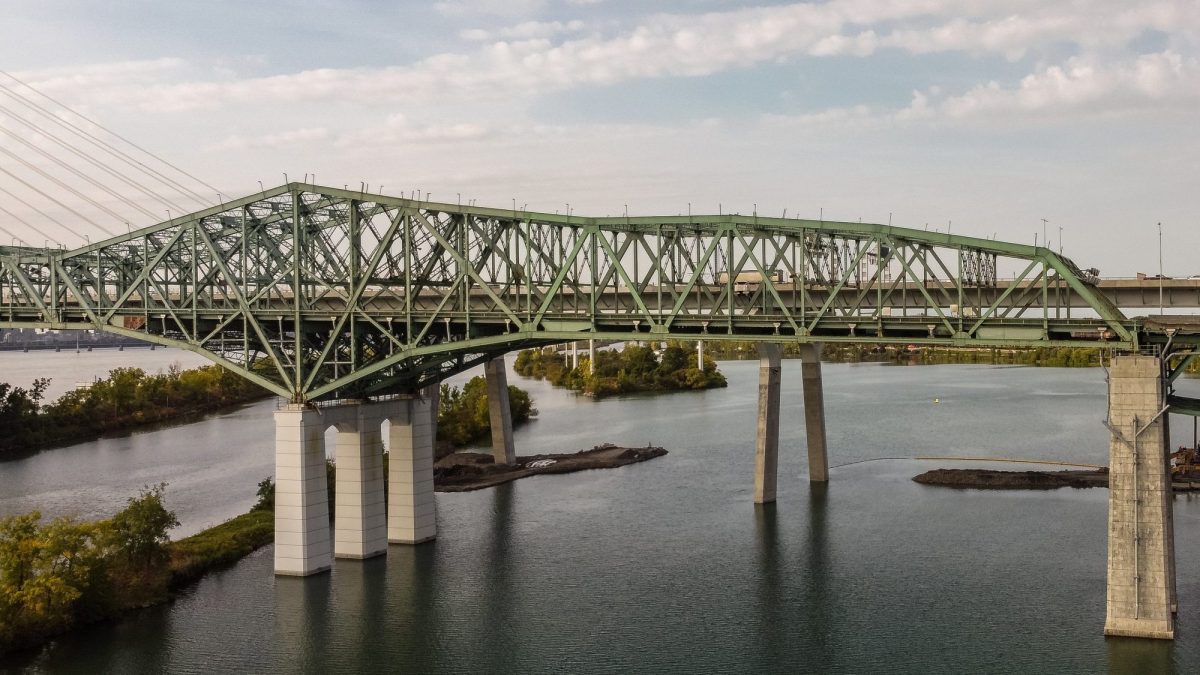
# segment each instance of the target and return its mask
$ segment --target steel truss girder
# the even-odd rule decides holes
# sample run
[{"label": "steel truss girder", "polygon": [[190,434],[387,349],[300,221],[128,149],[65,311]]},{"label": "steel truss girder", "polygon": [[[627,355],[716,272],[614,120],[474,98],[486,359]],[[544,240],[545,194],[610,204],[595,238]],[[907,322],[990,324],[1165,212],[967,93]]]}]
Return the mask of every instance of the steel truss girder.
[{"label": "steel truss girder", "polygon": [[[290,400],[309,400],[403,393],[512,349],[569,340],[751,339],[781,342],[842,341],[980,346],[1103,345],[1136,348],[1138,326],[1119,312],[1069,260],[1045,248],[879,225],[733,215],[593,218],[427,202],[293,183],[70,251],[0,247],[0,326],[103,330],[194,350]],[[1016,283],[996,289],[997,262],[1006,260],[1024,270]],[[1071,318],[1068,294],[1084,299],[1095,317]]]}]

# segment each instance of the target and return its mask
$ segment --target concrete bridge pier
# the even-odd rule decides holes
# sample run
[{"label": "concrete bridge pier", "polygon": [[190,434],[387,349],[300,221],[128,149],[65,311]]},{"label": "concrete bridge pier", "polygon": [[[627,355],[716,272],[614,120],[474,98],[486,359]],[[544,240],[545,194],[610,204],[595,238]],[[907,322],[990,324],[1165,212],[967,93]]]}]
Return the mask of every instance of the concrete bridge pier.
[{"label": "concrete bridge pier", "polygon": [[759,343],[758,348],[760,358],[756,452],[754,499],[755,503],[767,503],[776,501],[778,465],[778,451],[780,404],[781,360],[781,349],[778,344],[768,343]]},{"label": "concrete bridge pier", "polygon": [[436,432],[436,409],[433,405],[431,391],[424,398],[402,399],[394,402],[396,408],[390,414],[387,523],[387,541],[396,544],[417,544],[436,538],[436,508],[433,477],[434,443]]},{"label": "concrete bridge pier", "polygon": [[335,459],[336,465],[334,520],[334,558],[364,559],[385,553],[387,548],[387,533],[382,434],[381,430],[382,420],[396,405],[392,402],[347,405],[335,415],[345,420],[336,423]]},{"label": "concrete bridge pier", "polygon": [[801,346],[803,392],[810,482],[828,482],[828,467],[827,444],[823,398],[823,383],[820,356],[821,344],[805,344]]},{"label": "concrete bridge pier", "polygon": [[1173,615],[1175,602],[1173,509],[1164,383],[1160,358],[1132,355],[1114,357],[1109,375],[1109,427],[1111,432],[1109,482],[1109,538],[1108,542],[1106,635],[1169,639],[1174,638]]},{"label": "concrete bridge pier", "polygon": [[324,434],[325,424],[317,410],[301,404],[290,404],[275,412],[276,436],[275,503],[275,573],[279,575],[305,576],[328,570],[332,563],[325,461]]},{"label": "concrete bridge pier", "polygon": [[498,463],[511,464],[516,462],[513,438],[511,411],[506,373],[506,365],[503,357],[497,357],[485,363],[485,372],[494,462]]}]

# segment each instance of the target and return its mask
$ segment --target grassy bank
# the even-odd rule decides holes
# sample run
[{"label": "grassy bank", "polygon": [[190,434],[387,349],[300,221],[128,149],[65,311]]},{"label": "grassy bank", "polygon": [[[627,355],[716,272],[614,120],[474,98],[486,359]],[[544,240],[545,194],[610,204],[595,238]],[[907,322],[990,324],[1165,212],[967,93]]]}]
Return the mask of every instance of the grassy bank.
[{"label": "grassy bank", "polygon": [[209,529],[169,544],[168,588],[174,590],[196,581],[208,572],[233,564],[255,550],[273,542],[274,534],[274,515],[272,510],[254,510]]}]

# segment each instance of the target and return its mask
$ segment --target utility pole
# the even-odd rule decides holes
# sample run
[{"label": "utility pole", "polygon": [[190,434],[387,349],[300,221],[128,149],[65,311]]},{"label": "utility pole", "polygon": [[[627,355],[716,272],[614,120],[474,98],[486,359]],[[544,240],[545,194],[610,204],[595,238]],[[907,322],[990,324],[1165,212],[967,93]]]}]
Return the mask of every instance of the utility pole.
[{"label": "utility pole", "polygon": [[1043,224],[1043,228],[1042,237],[1043,246],[1048,246],[1048,241],[1046,237],[1046,230],[1048,219],[1044,218],[1040,218]]},{"label": "utility pole", "polygon": [[1163,313],[1163,272],[1162,249],[1162,225],[1160,221],[1158,224],[1158,247],[1159,269],[1158,275],[1159,289],[1159,311],[1160,317]]}]

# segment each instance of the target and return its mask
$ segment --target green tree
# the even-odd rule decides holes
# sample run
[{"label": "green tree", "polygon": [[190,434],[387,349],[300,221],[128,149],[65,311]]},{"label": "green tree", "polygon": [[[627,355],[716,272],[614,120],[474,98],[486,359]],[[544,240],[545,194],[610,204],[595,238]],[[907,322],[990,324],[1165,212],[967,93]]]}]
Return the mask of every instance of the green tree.
[{"label": "green tree", "polygon": [[66,518],[58,518],[45,525],[40,524],[40,513],[35,512],[0,520],[0,651],[7,647],[26,642],[72,623],[76,616],[80,600],[102,576],[103,559],[94,539],[95,527]]},{"label": "green tree", "polygon": [[180,524],[174,512],[166,509],[163,500],[166,482],[153,486],[144,486],[138,496],[129,498],[127,507],[115,515],[109,523],[110,544],[130,566],[146,568],[165,561],[167,554],[166,546],[169,541],[168,531]]},{"label": "green tree", "polygon": [[259,482],[256,493],[258,500],[252,508],[252,511],[274,511],[275,486],[271,476],[268,477]]}]

